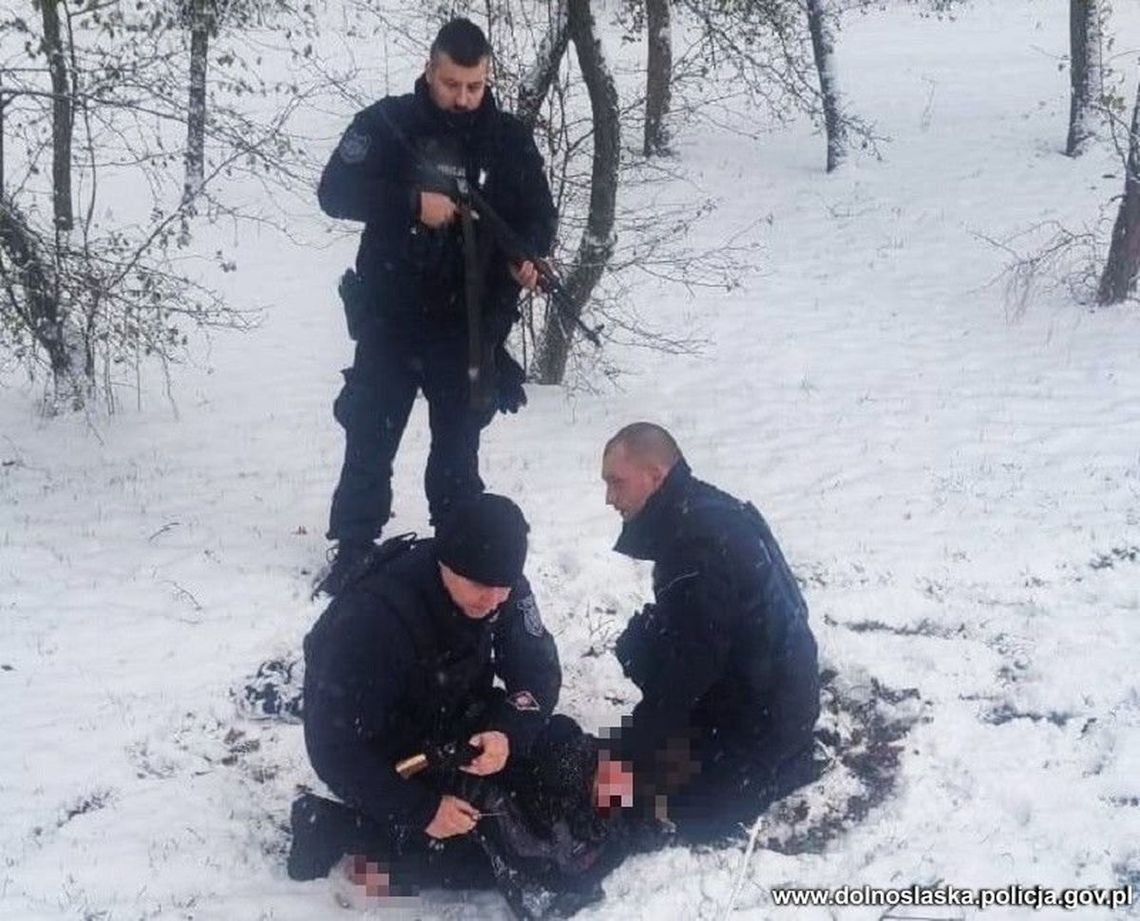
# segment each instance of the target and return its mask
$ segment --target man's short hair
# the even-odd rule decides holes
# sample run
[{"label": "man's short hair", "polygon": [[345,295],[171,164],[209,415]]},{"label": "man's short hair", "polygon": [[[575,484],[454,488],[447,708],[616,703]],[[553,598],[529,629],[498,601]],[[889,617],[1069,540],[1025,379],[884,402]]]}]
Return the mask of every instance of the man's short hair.
[{"label": "man's short hair", "polygon": [[620,444],[630,456],[642,462],[656,463],[670,470],[683,456],[673,436],[662,426],[647,422],[635,422],[620,429],[607,443],[603,453],[607,454]]},{"label": "man's short hair", "polygon": [[491,54],[491,48],[485,35],[479,27],[467,18],[460,17],[451,20],[442,26],[431,46],[430,53],[432,60],[440,53],[445,53],[457,64],[462,67],[472,67]]}]

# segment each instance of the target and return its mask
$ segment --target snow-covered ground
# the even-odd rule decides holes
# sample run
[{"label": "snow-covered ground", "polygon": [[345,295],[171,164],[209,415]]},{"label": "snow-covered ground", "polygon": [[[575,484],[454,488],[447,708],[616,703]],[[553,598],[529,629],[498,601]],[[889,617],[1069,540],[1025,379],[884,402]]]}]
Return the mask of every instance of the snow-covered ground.
[{"label": "snow-covered ground", "polygon": [[[629,373],[599,395],[530,386],[530,406],[489,429],[481,459],[488,487],[517,498],[533,523],[530,575],[566,666],[562,708],[594,727],[613,722],[633,696],[612,659],[594,652],[649,592],[648,570],[609,552],[619,522],[603,502],[599,449],[615,428],[637,418],[657,420],[674,431],[697,475],[757,502],[804,582],[823,656],[850,683],[917,689],[923,715],[903,740],[894,794],[818,854],[754,853],[734,899],[743,850],[698,854],[674,850],[630,860],[607,880],[607,898],[583,918],[715,918],[731,909],[746,917],[883,918],[886,908],[789,909],[772,906],[771,885],[1140,887],[1140,696],[1134,670],[1140,613],[1140,317],[1135,306],[1092,312],[1043,287],[1014,312],[993,280],[1009,257],[982,239],[1002,239],[1051,220],[1079,229],[1122,187],[1122,167],[1106,147],[1074,162],[1061,155],[1067,116],[1067,5],[1058,0],[978,0],[945,22],[895,8],[846,17],[837,64],[851,103],[889,138],[880,161],[859,153],[835,176],[822,174],[823,144],[805,124],[755,141],[702,126],[680,127],[678,164],[690,181],[676,192],[722,200],[698,242],[713,243],[743,229],[762,254],[763,269],[732,293],[697,293],[640,282],[632,294],[641,312],[708,338],[701,355],[682,357],[619,349],[610,357]],[[272,304],[256,334],[217,338],[175,377],[176,415],[157,387],[138,409],[97,421],[37,418],[34,395],[15,385],[0,392],[0,767],[0,919],[303,919],[340,915],[323,884],[289,882],[280,858],[293,788],[313,781],[297,726],[244,720],[231,697],[265,659],[293,652],[320,609],[307,598],[343,444],[329,409],[350,354],[333,288],[354,241],[303,249],[269,235],[236,241],[240,272],[217,281],[237,300]],[[427,440],[422,405],[407,432],[396,472],[397,530],[427,529],[421,479]],[[1126,93],[1135,88],[1140,7],[1120,1],[1113,17]],[[506,917],[498,896],[430,895],[423,917]],[[974,918],[974,909],[926,908],[892,917]],[[313,202],[312,237],[324,228]],[[1037,917],[1028,908],[995,917]]]}]

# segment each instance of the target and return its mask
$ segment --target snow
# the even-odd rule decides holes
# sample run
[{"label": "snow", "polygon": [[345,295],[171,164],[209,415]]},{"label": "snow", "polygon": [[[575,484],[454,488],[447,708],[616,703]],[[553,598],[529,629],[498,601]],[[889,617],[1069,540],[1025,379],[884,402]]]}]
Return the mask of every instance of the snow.
[{"label": "snow", "polygon": [[[1122,164],[1101,144],[1076,162],[1061,155],[1068,120],[1067,9],[1059,1],[979,0],[941,21],[895,6],[846,17],[837,48],[848,104],[890,137],[881,162],[857,153],[833,176],[822,174],[822,141],[804,124],[752,141],[694,121],[674,136],[686,190],[722,202],[695,242],[708,245],[743,227],[765,263],[734,292],[689,294],[648,279],[631,290],[639,311],[663,323],[699,327],[708,348],[690,357],[611,347],[620,385],[593,394],[529,385],[530,406],[488,429],[481,460],[488,487],[517,498],[532,522],[531,580],[566,667],[562,708],[593,728],[614,723],[636,695],[601,645],[650,594],[648,568],[610,552],[619,521],[603,503],[599,449],[620,424],[647,417],[673,430],[697,474],[759,505],[803,581],[824,659],[855,691],[877,681],[918,691],[922,716],[903,740],[897,789],[821,853],[783,854],[758,846],[733,900],[744,848],[699,854],[677,849],[630,859],[606,881],[607,898],[581,918],[705,918],[794,916],[772,905],[767,886],[1115,886],[1140,884],[1140,699],[1134,667],[1140,597],[1140,317],[1135,306],[1092,312],[1044,285],[1014,314],[994,280],[1009,257],[981,239],[1004,239],[1046,221],[1090,226],[1121,185]],[[289,882],[280,856],[295,785],[315,783],[297,726],[245,719],[231,697],[265,660],[294,651],[321,608],[308,599],[343,443],[329,408],[351,354],[334,288],[355,247],[351,234],[326,237],[314,200],[304,248],[265,231],[225,237],[241,269],[213,280],[237,303],[267,306],[260,330],[200,342],[193,365],[174,370],[175,414],[155,380],[139,409],[100,419],[37,417],[37,391],[13,380],[0,397],[0,717],[10,741],[0,748],[0,919],[307,919],[338,914],[325,884]],[[395,532],[427,528],[421,483],[428,429],[419,403],[397,460]],[[498,896],[429,893],[419,917],[506,918]],[[1123,46],[1140,31],[1140,8],[1118,3],[1113,24]],[[323,115],[328,150],[351,112]],[[850,907],[834,917],[878,920],[885,909]],[[1061,911],[1008,909],[995,917],[1062,917]],[[1113,64],[1135,85],[1136,60],[1122,55]],[[923,910],[926,917],[974,917],[970,909]],[[1082,913],[1082,917],[1136,917],[1137,908]],[[794,917],[832,918],[826,909],[796,909]]]}]

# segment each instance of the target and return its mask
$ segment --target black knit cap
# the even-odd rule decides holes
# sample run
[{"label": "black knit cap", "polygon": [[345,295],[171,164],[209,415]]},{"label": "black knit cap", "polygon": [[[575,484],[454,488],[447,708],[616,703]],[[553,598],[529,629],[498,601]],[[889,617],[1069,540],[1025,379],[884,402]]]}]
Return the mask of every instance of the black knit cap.
[{"label": "black knit cap", "polygon": [[519,507],[507,497],[489,493],[483,493],[460,504],[445,517],[436,531],[437,556],[440,561],[456,573],[482,585],[497,587],[513,587],[522,575],[527,551],[527,535],[529,527]]}]

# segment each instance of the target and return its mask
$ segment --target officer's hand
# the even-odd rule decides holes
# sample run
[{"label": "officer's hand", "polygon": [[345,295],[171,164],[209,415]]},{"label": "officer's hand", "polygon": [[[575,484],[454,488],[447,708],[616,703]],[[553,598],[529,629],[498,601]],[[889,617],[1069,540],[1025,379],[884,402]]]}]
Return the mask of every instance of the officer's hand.
[{"label": "officer's hand", "polygon": [[444,795],[433,819],[425,829],[426,834],[435,839],[443,839],[468,833],[475,827],[480,814],[478,809],[464,800],[450,795]]},{"label": "officer's hand", "polygon": [[500,411],[514,413],[527,403],[527,396],[523,385],[527,376],[521,365],[500,345],[496,350],[494,355],[496,370],[496,393],[497,407]]},{"label": "officer's hand", "polygon": [[426,191],[421,191],[420,196],[420,207],[419,220],[429,228],[438,229],[453,221],[458,213],[458,209],[454,201],[444,194]]},{"label": "officer's hand", "polygon": [[512,277],[518,285],[526,289],[532,291],[536,290],[539,282],[539,273],[533,262],[528,260],[518,264],[514,263],[509,263],[509,270]]},{"label": "officer's hand", "polygon": [[469,741],[471,745],[481,749],[481,753],[467,765],[461,768],[462,771],[479,776],[487,776],[498,772],[503,769],[508,759],[510,747],[508,738],[504,733],[497,731],[487,731],[473,735]]},{"label": "officer's hand", "polygon": [[598,752],[598,767],[594,785],[594,798],[597,808],[604,809],[611,807],[616,799],[619,807],[629,807],[633,806],[634,775],[626,762],[611,759],[608,752],[603,749]]}]

